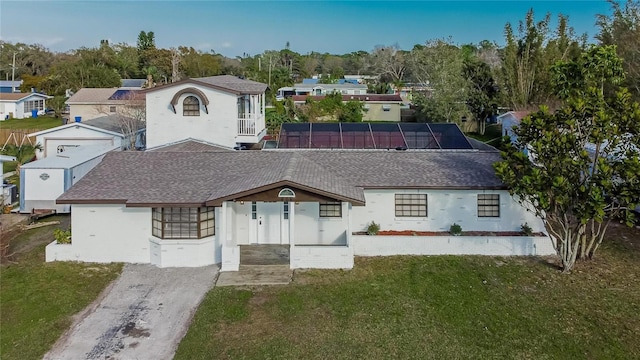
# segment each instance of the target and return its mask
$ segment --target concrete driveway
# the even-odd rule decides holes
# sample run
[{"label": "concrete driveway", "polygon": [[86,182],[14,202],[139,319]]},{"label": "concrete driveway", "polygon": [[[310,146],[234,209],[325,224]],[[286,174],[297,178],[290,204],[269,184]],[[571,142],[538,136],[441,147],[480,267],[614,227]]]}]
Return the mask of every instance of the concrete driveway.
[{"label": "concrete driveway", "polygon": [[82,313],[69,330],[43,358],[53,359],[171,359],[178,344],[186,332],[193,314],[206,293],[215,283],[219,269],[215,266],[195,268],[167,268],[163,269],[150,265],[125,265],[121,276],[104,292],[103,296]]}]

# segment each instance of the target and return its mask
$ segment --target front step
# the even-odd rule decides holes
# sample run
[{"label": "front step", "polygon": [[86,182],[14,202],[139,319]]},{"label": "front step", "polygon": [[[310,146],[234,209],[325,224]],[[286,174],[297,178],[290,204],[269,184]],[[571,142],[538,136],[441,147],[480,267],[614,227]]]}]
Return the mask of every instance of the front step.
[{"label": "front step", "polygon": [[240,245],[240,265],[289,265],[290,261],[290,245],[266,245]]},{"label": "front step", "polygon": [[239,271],[235,272],[223,272],[219,275],[216,286],[249,286],[272,285],[284,285],[289,284],[292,278],[293,272],[289,267],[289,265],[240,265]]}]

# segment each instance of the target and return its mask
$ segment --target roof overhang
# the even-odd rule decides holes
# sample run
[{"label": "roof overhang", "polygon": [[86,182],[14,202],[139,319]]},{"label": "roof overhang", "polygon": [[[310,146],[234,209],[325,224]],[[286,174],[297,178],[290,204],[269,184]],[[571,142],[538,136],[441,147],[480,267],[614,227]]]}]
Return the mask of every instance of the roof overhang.
[{"label": "roof overhang", "polygon": [[141,91],[140,93],[149,93],[160,90],[164,90],[173,87],[188,84],[193,84],[225,92],[230,93],[237,95],[241,95],[241,92],[231,89],[207,83],[192,79],[186,79],[177,82],[158,86],[151,88],[146,89]]},{"label": "roof overhang", "polygon": [[[348,202],[355,206],[363,206],[366,204],[363,200],[351,198],[338,194],[314,188],[290,181],[284,180],[241,192],[218,198],[211,198],[205,202],[206,206],[221,206],[222,202],[229,201],[240,200],[251,196],[282,188],[291,188],[295,191],[300,190],[304,192],[316,195],[320,198],[330,199],[340,201]],[[295,198],[285,198],[279,199],[272,196],[271,201],[299,201]]]},{"label": "roof overhang", "polygon": [[48,129],[26,135],[29,137],[38,136],[57,131],[76,126],[82,127],[88,129],[107,134],[124,138],[123,134],[111,131],[97,127],[85,124],[81,122],[73,122],[53,128]]}]

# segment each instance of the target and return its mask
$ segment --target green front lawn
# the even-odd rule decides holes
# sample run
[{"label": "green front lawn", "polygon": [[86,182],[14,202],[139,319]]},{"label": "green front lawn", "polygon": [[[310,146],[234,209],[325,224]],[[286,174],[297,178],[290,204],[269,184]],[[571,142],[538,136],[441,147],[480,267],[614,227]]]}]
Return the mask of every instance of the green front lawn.
[{"label": "green front lawn", "polygon": [[612,233],[616,242],[606,244],[595,261],[579,264],[573,274],[562,274],[548,258],[457,256],[358,258],[352,271],[296,271],[292,285],[278,287],[232,288],[214,288],[206,297],[196,314],[190,329],[177,350],[176,359],[254,358],[259,359],[387,359],[391,358],[476,359],[621,359],[640,358],[640,267],[640,231],[617,228]]},{"label": "green front lawn", "polygon": [[[48,226],[26,231],[11,240],[9,251],[14,254],[14,263],[4,264],[0,266],[0,322],[1,326],[0,337],[0,356],[3,360],[10,359],[34,359],[41,358],[72,323],[72,316],[90,304],[107,285],[117,277],[121,270],[121,264],[89,264],[66,262],[44,263],[44,246],[53,239],[52,233],[55,226]],[[44,218],[42,221],[62,220],[64,223],[64,217]],[[61,227],[68,226],[68,222]]]},{"label": "green front lawn", "polygon": [[52,116],[40,116],[36,118],[15,119],[11,119],[0,121],[0,129],[33,129],[42,130],[51,128],[59,126],[63,124],[61,118],[57,118]]}]

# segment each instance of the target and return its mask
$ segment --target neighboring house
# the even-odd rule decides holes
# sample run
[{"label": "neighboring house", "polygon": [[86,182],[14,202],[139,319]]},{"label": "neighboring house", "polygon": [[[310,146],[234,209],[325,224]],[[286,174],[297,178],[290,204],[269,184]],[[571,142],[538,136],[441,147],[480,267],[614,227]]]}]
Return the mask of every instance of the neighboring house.
[{"label": "neighboring house", "polygon": [[35,210],[53,210],[57,213],[70,213],[70,205],[56,204],[56,199],[78,181],[100,162],[106,153],[113,150],[120,150],[119,146],[84,145],[74,149],[25,164],[20,167],[20,213],[31,213]]},{"label": "neighboring house", "polygon": [[[363,121],[391,121],[400,122],[401,116],[402,99],[399,95],[377,94],[370,94],[366,95],[342,95],[343,102],[351,101],[355,100],[363,102]],[[292,97],[294,104],[300,105],[305,103],[308,98],[315,101],[319,101],[325,98],[325,96],[315,96],[297,95]]]},{"label": "neighboring house", "polygon": [[309,95],[318,96],[330,94],[336,92],[345,95],[363,95],[367,94],[367,86],[363,84],[354,84],[346,82],[341,84],[296,84],[292,87],[285,87],[278,89],[276,97],[277,100],[283,100],[284,98],[296,95]]},{"label": "neighboring house", "polygon": [[531,113],[528,111],[510,111],[505,113],[498,116],[497,119],[498,123],[502,125],[502,136],[509,136],[512,142],[516,142],[517,137],[513,131],[513,128],[517,127],[520,123],[523,118]]},{"label": "neighboring house", "polygon": [[144,90],[146,95],[147,137],[147,147],[154,147],[186,139],[193,138],[232,148],[246,144],[257,144],[266,133],[265,114],[265,93],[267,86],[258,82],[246,80],[230,75],[210,77],[187,79],[181,81]]},{"label": "neighboring house", "polygon": [[141,123],[136,134],[126,134],[122,131],[121,124],[122,119],[117,115],[109,115],[85,121],[71,123],[29,134],[29,137],[35,137],[35,143],[40,144],[44,150],[36,152],[36,158],[41,159],[58,154],[79,146],[93,145],[112,146],[116,146],[123,149],[129,148],[132,141],[132,137],[135,137],[136,148],[144,148],[145,131],[144,124]]},{"label": "neighboring house", "polygon": [[11,118],[21,119],[44,114],[46,107],[46,100],[52,97],[38,93],[0,93],[0,120]]},{"label": "neighboring house", "polygon": [[23,82],[22,80],[13,81],[5,80],[1,80],[0,83],[0,93],[9,93],[20,92],[20,89]]},{"label": "neighboring house", "polygon": [[123,88],[82,88],[70,97],[66,102],[69,108],[69,117],[70,121],[76,121],[79,117],[80,121],[84,121],[107,115],[122,114],[127,112],[130,107],[144,106],[144,95],[138,95],[139,89]]}]

